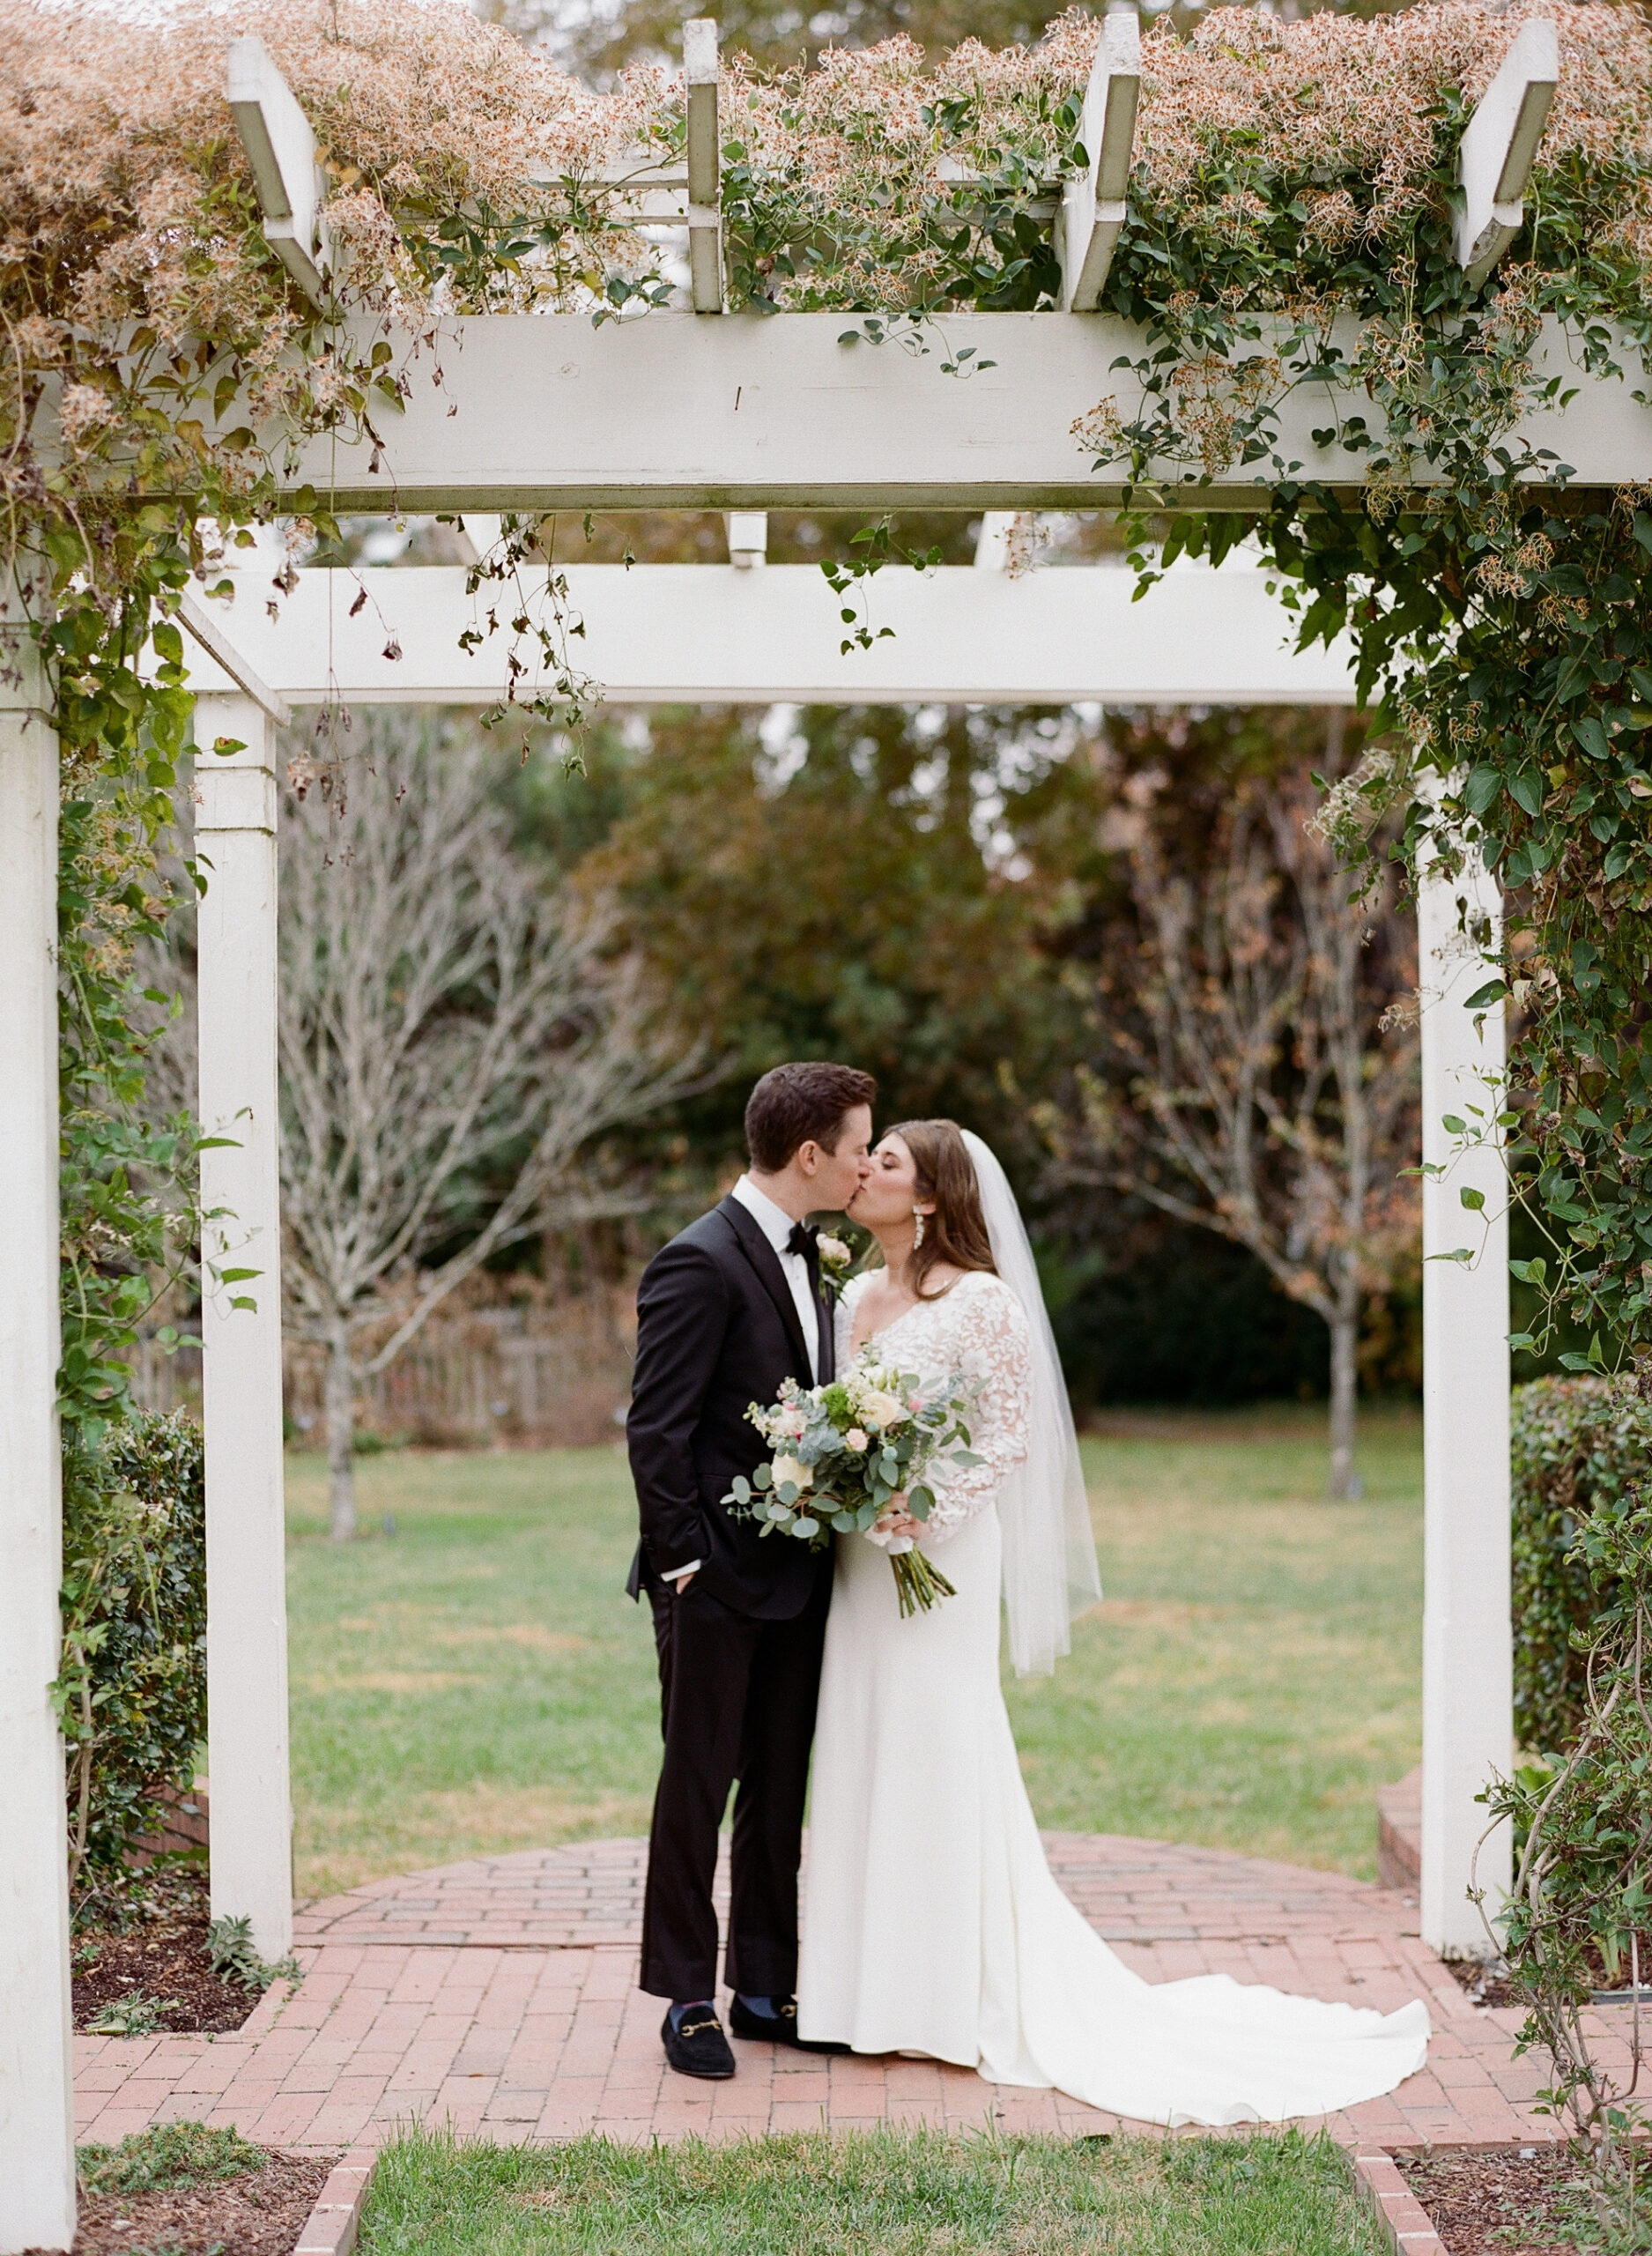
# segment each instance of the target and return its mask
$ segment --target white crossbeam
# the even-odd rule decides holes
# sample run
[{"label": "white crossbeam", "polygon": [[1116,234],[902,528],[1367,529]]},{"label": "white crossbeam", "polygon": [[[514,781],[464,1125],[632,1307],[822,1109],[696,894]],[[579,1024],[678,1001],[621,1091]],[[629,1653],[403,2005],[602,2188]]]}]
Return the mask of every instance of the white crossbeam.
[{"label": "white crossbeam", "polygon": [[1083,108],[1080,139],[1090,161],[1085,175],[1066,184],[1061,209],[1057,249],[1063,274],[1062,307],[1064,312],[1092,312],[1098,308],[1117,241],[1129,213],[1126,200],[1141,82],[1139,23],[1133,9],[1110,9],[1105,19]]},{"label": "white crossbeam", "polygon": [[1523,194],[1553,99],[1559,74],[1558,34],[1553,21],[1533,18],[1523,24],[1465,128],[1459,145],[1458,178],[1463,198],[1456,219],[1456,254],[1472,287],[1483,281],[1524,225]]},{"label": "white crossbeam", "polygon": [[684,73],[685,85],[689,256],[692,300],[696,314],[721,314],[723,307],[719,119],[720,68],[717,25],[714,19],[694,19],[684,23]]},{"label": "white crossbeam", "polygon": [[263,43],[254,35],[232,39],[228,50],[228,101],[252,169],[263,213],[264,235],[301,291],[319,308],[327,301],[333,248],[322,211],[326,182],[317,162],[314,133],[303,111]]},{"label": "white crossbeam", "polygon": [[[893,635],[844,655],[837,605],[816,568],[688,566],[566,567],[568,601],[585,625],[578,658],[615,703],[923,702],[1153,705],[1354,702],[1351,646],[1293,652],[1288,619],[1255,568],[1174,570],[1136,605],[1132,574],[1116,567],[1048,568],[1019,577],[959,566],[925,575],[890,566],[870,583],[870,620]],[[478,614],[461,568],[391,568],[361,574],[306,570],[272,621],[256,582],[223,618],[244,663],[295,707],[328,701],[487,704],[504,693],[512,637],[500,633],[466,653],[458,637]],[[200,689],[233,686],[204,657],[190,679]],[[515,643],[531,694],[537,649],[525,637]],[[521,575],[529,607],[544,601],[544,572]],[[351,617],[362,583],[373,599]],[[392,627],[403,656],[384,656]]]},{"label": "white crossbeam", "polygon": [[[465,316],[443,323],[441,389],[430,381],[431,360],[417,360],[406,412],[380,423],[384,451],[375,471],[374,442],[315,438],[300,449],[297,470],[280,473],[289,497],[306,486],[345,511],[838,508],[1063,509],[1115,506],[1122,496],[1117,471],[1098,477],[1070,427],[1104,398],[1131,417],[1139,406],[1135,378],[1110,364],[1144,350],[1144,333],[1108,315],[990,314],[947,319],[946,346],[996,364],[964,381],[942,374],[940,349],[921,357],[892,345],[846,344],[841,313],[698,319],[685,310],[603,325],[575,316]],[[1547,323],[1533,354],[1538,374],[1564,375],[1574,398],[1530,414],[1514,434],[1553,449],[1587,486],[1652,480],[1652,414],[1634,396],[1646,381],[1638,351],[1622,346],[1626,381],[1579,372],[1558,323]],[[1357,487],[1365,461],[1312,436],[1357,413],[1380,434],[1380,416],[1364,390],[1299,384],[1281,406],[1279,456],[1301,476]],[[1158,464],[1170,503],[1257,509],[1276,472],[1265,464],[1222,471],[1210,486],[1174,487],[1180,469]],[[1352,350],[1354,336],[1344,327],[1332,337]]]}]

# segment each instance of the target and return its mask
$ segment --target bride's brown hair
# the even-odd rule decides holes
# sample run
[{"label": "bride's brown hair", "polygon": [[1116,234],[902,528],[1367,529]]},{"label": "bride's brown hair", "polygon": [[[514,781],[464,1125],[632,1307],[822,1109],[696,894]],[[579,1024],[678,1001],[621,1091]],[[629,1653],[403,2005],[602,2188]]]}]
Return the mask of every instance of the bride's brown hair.
[{"label": "bride's brown hair", "polygon": [[886,1132],[901,1137],[914,1158],[918,1196],[935,1200],[935,1212],[924,1217],[922,1241],[910,1258],[907,1277],[919,1299],[943,1296],[925,1294],[922,1281],[931,1268],[943,1264],[960,1272],[997,1273],[982,1206],[975,1169],[958,1125],[948,1118],[900,1122]]}]

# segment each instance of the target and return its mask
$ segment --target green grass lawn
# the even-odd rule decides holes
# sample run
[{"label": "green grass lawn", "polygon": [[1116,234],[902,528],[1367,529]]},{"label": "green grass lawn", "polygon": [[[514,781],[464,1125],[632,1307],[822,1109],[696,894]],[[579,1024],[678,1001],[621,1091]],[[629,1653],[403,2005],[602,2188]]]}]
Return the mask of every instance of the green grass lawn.
[{"label": "green grass lawn", "polygon": [[[1372,1414],[1362,1432],[1363,1502],[1326,1504],[1322,1417],[1289,1409],[1215,1416],[1130,1416],[1084,1444],[1107,1599],[1053,1678],[1011,1685],[1011,1711],[1038,1816],[1051,1827],[1131,1832],[1235,1848],[1367,1875],[1374,1870],[1374,1789],[1417,1759],[1421,1548],[1419,1421],[1402,1412]],[[622,1596],[634,1512],[622,1451],[617,1449],[515,1454],[398,1453],[361,1461],[363,1526],[396,1525],[340,1550],[325,1540],[325,1470],[314,1456],[289,1459],[292,1687],[300,1892],[308,1896],[473,1853],[645,1830],[659,1748],[652,1643],[646,1615]]]},{"label": "green grass lawn", "polygon": [[364,2256],[1079,2256],[1079,2251],[1152,2256],[1374,2256],[1387,2245],[1353,2193],[1348,2163],[1328,2141],[1285,2132],[1235,2139],[1067,2141],[948,2136],[924,2132],[635,2147],[590,2138],[552,2148],[506,2148],[415,2133],[384,2151],[368,2197],[359,2245]]}]

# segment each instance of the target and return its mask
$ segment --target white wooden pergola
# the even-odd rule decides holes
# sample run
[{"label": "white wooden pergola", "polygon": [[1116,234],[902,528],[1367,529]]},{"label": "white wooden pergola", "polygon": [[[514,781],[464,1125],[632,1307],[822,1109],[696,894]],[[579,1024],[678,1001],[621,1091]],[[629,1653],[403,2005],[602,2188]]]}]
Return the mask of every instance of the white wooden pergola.
[{"label": "white wooden pergola", "polygon": [[[1127,394],[1140,337],[1093,308],[1121,225],[1138,72],[1132,21],[1109,17],[1085,108],[1091,175],[1065,189],[1058,231],[1064,311],[948,321],[946,346],[995,364],[964,382],[942,376],[934,353],[844,342],[843,315],[722,315],[715,32],[690,26],[687,175],[649,188],[687,226],[693,311],[592,327],[574,316],[488,316],[446,322],[442,388],[419,383],[381,449],[319,442],[302,450],[286,490],[314,485],[340,510],[852,508],[1089,508],[1121,497],[1090,476],[1068,430],[1103,397]],[[206,1258],[263,1271],[254,1312],[208,1288],[205,1323],[215,1909],[247,1913],[266,1954],[291,1933],[280,1516],[278,1218],[275,1154],[275,800],[267,728],[292,696],[475,701],[503,686],[419,633],[405,672],[348,649],[336,617],[326,669],[318,656],[334,591],[303,575],[278,644],[244,615],[198,672],[197,743],[232,737],[246,749],[198,761],[200,843],[215,867],[201,922],[202,1118],[236,1134],[236,1149],[204,1154],[204,1203],[233,1213]],[[48,689],[16,636],[0,695],[0,1740],[11,1753],[9,1822],[0,1838],[0,2252],[67,2246],[74,2216],[62,1748],[45,1691],[57,1667],[56,860],[56,755]],[[967,571],[875,582],[894,642],[842,660],[784,572],[702,568],[567,575],[591,630],[592,668],[627,699],[1189,701],[1349,696],[1263,636],[1257,575],[1172,575],[1113,632],[1113,575],[1056,570],[983,586]],[[1423,1934],[1444,1951],[1474,1952],[1484,1937],[1464,1894],[1485,1779],[1509,1762],[1507,1269],[1503,1228],[1494,1223],[1475,1266],[1430,1258],[1425,1270],[1426,1437]],[[1502,1066],[1502,1022],[1463,1008],[1482,970],[1463,925],[1495,935],[1500,902],[1482,872],[1424,884],[1421,905],[1425,1157],[1448,1160],[1441,1112],[1465,1109]],[[1521,196],[1556,78],[1554,26],[1526,23],[1463,137],[1458,258],[1483,276],[1522,226]],[[230,89],[277,249],[301,289],[325,294],[330,254],[307,124],[256,41],[235,42]],[[1652,479],[1652,418],[1629,381],[1577,377],[1570,404],[1534,412],[1519,435],[1552,449],[1583,486]],[[1348,482],[1348,459],[1310,436],[1372,404],[1327,382],[1294,394],[1282,415],[1279,455],[1300,476]],[[1424,1184],[1425,1255],[1463,1243],[1462,1186],[1501,1206],[1496,1157],[1485,1153]],[[1185,493],[1196,508],[1257,508],[1256,469]],[[385,573],[429,624],[452,615],[437,575]],[[1552,326],[1539,351],[1553,374],[1568,372],[1567,339]]]},{"label": "white wooden pergola", "polygon": [[[284,1957],[292,1938],[283,1532],[276,954],[278,784],[270,738],[299,705],[491,704],[503,696],[512,653],[531,665],[533,651],[507,636],[460,648],[477,612],[463,567],[305,572],[273,619],[258,574],[245,573],[229,611],[186,600],[190,685],[196,694],[196,841],[209,880],[198,910],[199,1115],[205,1134],[225,1141],[202,1154],[202,1208],[208,1215],[202,1310],[208,1533],[208,1650],[213,1916],[248,1917],[263,1955]],[[1132,605],[1133,575],[1106,567],[1004,574],[1006,520],[984,520],[977,567],[879,575],[877,612],[894,637],[844,656],[836,605],[815,567],[763,568],[767,528],[761,515],[730,520],[737,565],[576,568],[563,575],[585,628],[581,654],[616,703],[937,702],[1351,704],[1352,650],[1291,651],[1288,622],[1259,569],[1178,570],[1143,605]],[[257,1280],[220,1287],[216,1273],[251,1268]]]}]

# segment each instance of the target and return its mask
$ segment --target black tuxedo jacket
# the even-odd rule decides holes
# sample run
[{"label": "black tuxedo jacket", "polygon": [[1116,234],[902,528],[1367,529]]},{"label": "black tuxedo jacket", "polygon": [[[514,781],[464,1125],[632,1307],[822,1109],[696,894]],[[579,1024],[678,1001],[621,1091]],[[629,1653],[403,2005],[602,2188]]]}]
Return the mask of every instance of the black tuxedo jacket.
[{"label": "black tuxedo jacket", "polygon": [[[751,1403],[772,1404],[786,1377],[812,1383],[800,1316],[780,1261],[752,1214],[731,1196],[687,1228],[656,1255],[641,1279],[633,1396],[626,1423],[628,1452],[639,1504],[641,1540],[626,1588],[633,1598],[666,1571],[700,1559],[697,1584],[734,1612],[759,1619],[789,1619],[804,1610],[819,1577],[831,1572],[831,1557],[785,1535],[761,1536],[756,1522],[731,1518],[720,1503],[737,1474],[749,1475],[771,1451],[745,1414]],[[823,1302],[819,1329],[822,1379],[833,1376],[833,1325]]]}]

